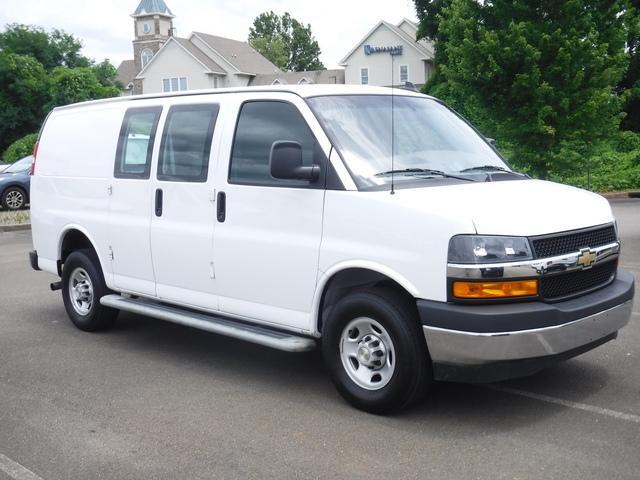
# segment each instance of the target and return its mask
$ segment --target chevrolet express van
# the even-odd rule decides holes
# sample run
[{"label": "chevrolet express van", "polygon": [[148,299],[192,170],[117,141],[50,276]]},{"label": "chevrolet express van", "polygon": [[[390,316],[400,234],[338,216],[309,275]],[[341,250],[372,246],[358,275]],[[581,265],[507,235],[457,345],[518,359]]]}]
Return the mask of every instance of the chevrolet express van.
[{"label": "chevrolet express van", "polygon": [[424,396],[433,380],[487,382],[526,375],[612,340],[631,317],[634,277],[618,268],[620,245],[615,220],[607,200],[588,191],[529,178],[512,170],[487,139],[438,100],[414,92],[362,86],[310,85],[306,86],[225,89],[111,99],[60,107],[52,111],[42,129],[33,166],[31,266],[62,277],[51,289],[60,289],[68,316],[77,327],[88,332],[108,328],[121,310],[177,323],[291,352],[307,351],[320,345],[329,373],[339,392],[356,407],[373,412],[397,411]]}]

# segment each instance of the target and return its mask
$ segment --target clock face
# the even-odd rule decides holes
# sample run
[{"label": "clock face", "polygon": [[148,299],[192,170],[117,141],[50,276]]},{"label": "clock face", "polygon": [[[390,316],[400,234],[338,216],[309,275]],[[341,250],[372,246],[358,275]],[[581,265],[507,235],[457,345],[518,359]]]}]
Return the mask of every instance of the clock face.
[{"label": "clock face", "polygon": [[146,35],[147,34],[149,33],[151,29],[149,24],[148,23],[144,23],[143,26],[143,31]]}]

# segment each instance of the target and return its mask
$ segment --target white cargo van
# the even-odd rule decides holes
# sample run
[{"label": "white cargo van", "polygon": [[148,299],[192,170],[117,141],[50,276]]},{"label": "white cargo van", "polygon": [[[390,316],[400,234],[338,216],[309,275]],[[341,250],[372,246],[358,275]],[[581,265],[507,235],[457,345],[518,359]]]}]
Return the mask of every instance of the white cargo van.
[{"label": "white cargo van", "polygon": [[558,360],[572,357],[613,339],[631,317],[634,277],[617,268],[620,245],[609,202],[591,192],[530,178],[514,171],[485,137],[436,99],[412,92],[373,87],[316,85],[279,88],[246,88],[112,99],[56,108],[47,119],[40,136],[32,181],[33,267],[61,276],[51,287],[61,290],[68,316],[79,329],[93,331],[108,327],[122,309],[295,353],[321,345],[327,368],[340,393],[355,406],[375,413],[399,409],[422,397],[434,380],[484,382],[531,374]]}]

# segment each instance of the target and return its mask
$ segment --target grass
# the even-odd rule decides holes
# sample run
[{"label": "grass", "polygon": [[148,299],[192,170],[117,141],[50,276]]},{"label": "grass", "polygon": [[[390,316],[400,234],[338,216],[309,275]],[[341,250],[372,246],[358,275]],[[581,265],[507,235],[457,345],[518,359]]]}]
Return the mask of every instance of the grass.
[{"label": "grass", "polygon": [[30,212],[27,210],[12,211],[8,211],[0,210],[0,225],[10,225],[25,224],[30,223]]}]

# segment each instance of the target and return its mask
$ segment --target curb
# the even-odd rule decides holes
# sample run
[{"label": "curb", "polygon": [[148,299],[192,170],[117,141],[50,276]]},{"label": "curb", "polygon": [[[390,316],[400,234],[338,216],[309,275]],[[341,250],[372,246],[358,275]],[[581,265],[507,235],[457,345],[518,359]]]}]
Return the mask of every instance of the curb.
[{"label": "curb", "polygon": [[30,230],[31,228],[31,224],[29,223],[27,224],[5,225],[0,225],[0,232],[6,232],[21,231]]},{"label": "curb", "polygon": [[601,196],[608,199],[632,198],[640,198],[640,191],[631,191],[627,192],[610,192],[600,193]]}]

